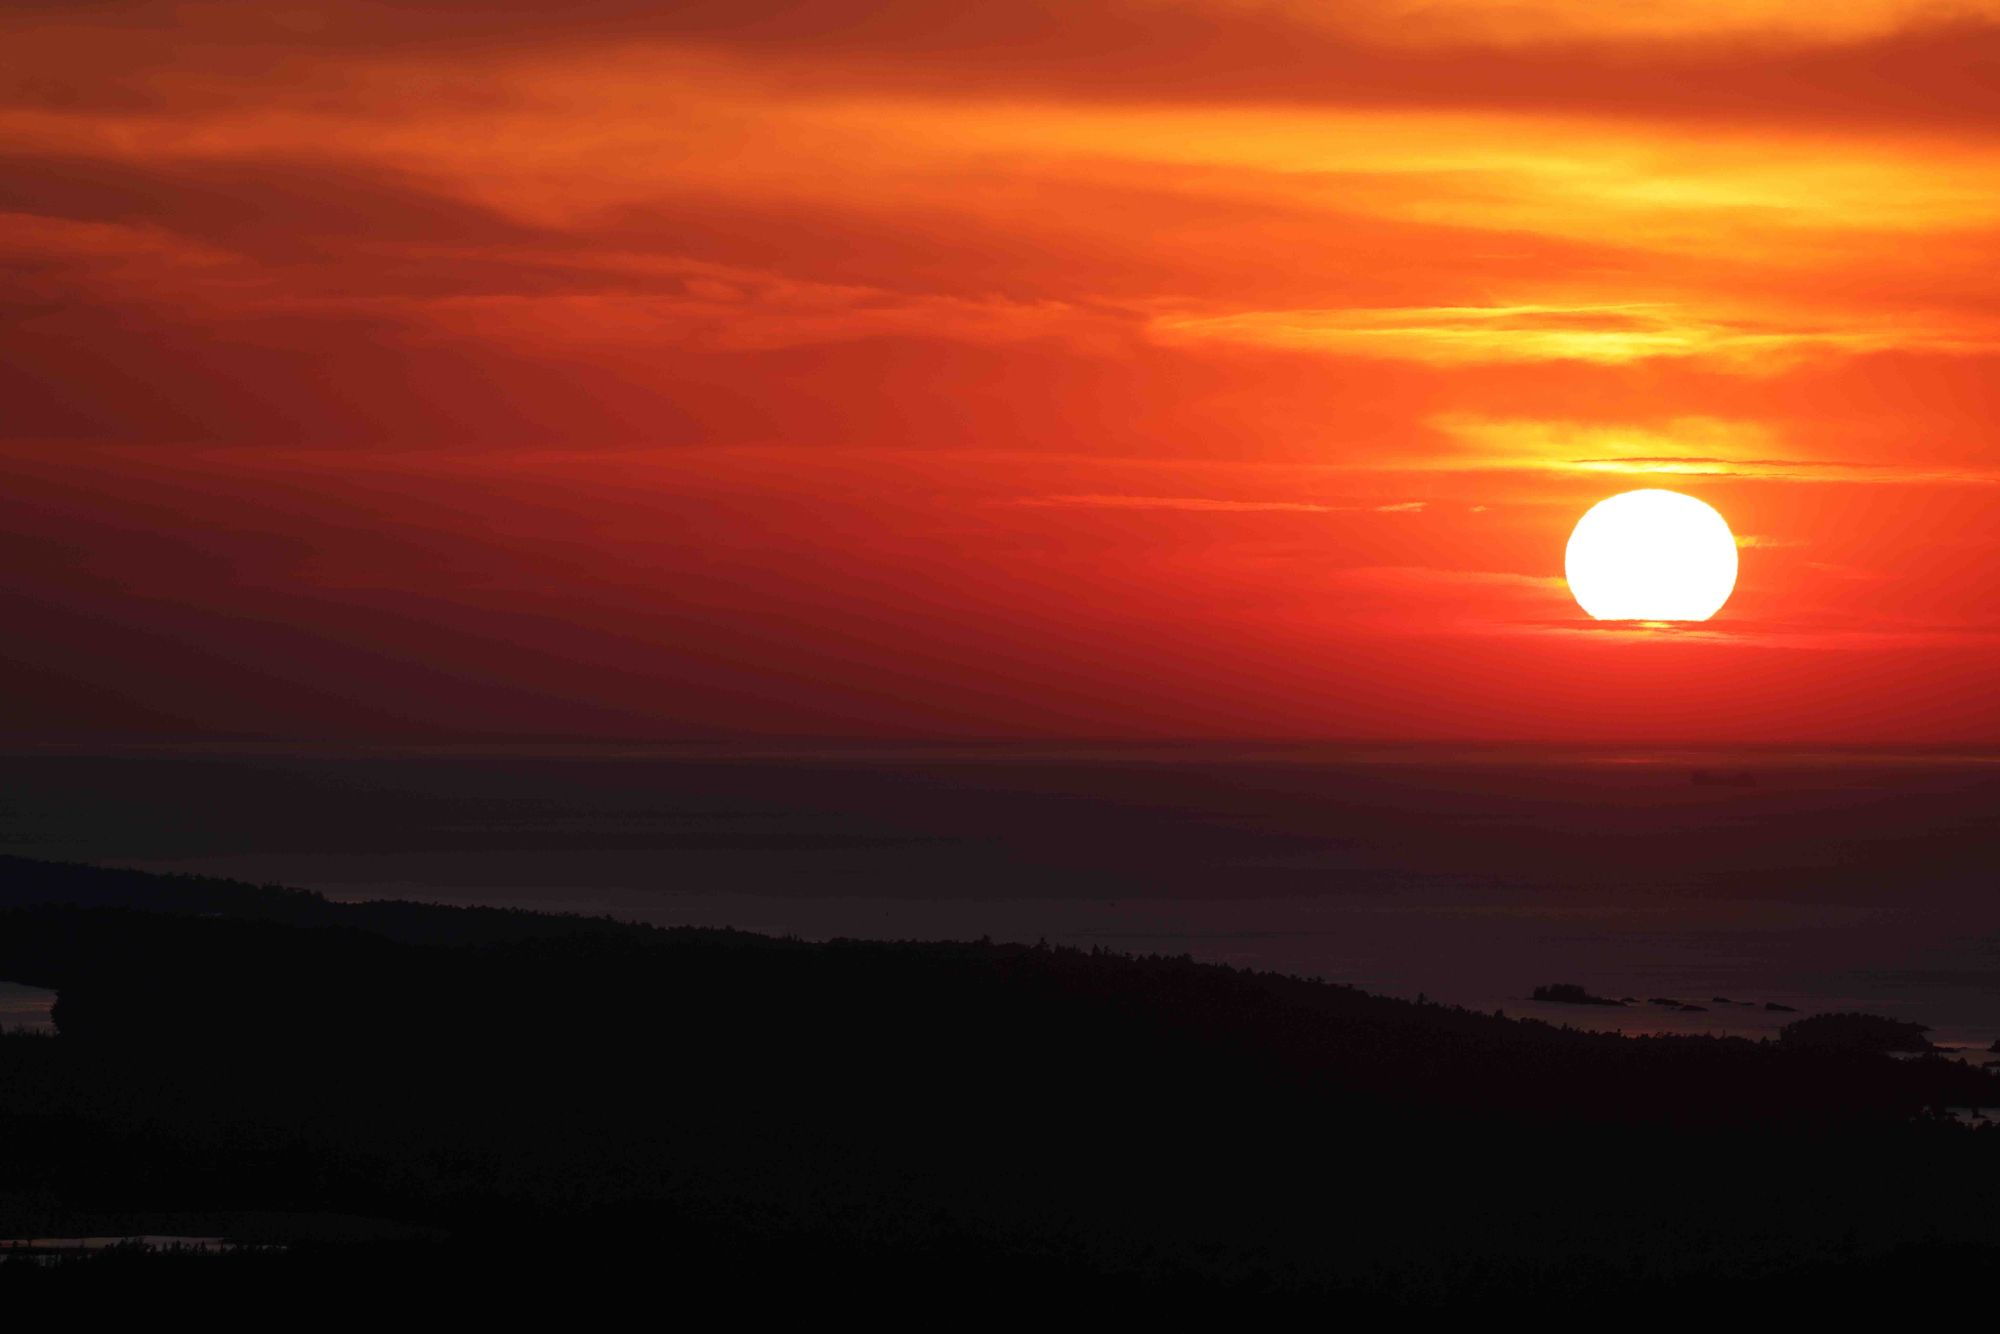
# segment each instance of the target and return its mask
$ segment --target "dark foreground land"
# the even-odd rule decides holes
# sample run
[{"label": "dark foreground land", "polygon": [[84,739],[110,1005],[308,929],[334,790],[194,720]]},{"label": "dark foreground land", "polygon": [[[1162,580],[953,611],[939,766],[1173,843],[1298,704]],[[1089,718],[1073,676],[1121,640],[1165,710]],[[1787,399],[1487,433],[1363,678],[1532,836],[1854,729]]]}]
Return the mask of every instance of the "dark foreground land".
[{"label": "dark foreground land", "polygon": [[170,1232],[285,1245],[219,1256],[115,1254],[53,1265],[0,1258],[0,1291],[355,1295],[413,1283],[444,1293],[577,1306],[622,1289],[663,1303],[722,1298],[759,1311],[864,1303],[970,1315],[1012,1303],[1309,1299],[1325,1310],[1563,1302],[1622,1317],[1686,1310],[1926,1310],[1947,1287],[2000,1273],[2000,1134],[1944,1119],[1944,1107],[2000,1107],[2000,1076],[1934,1057],[1907,1059],[1819,1044],[1606,1036],[1180,960],[993,944],[802,943],[738,933],[398,903],[346,905],[283,889],[0,858],[0,980],[56,989],[59,1035],[0,1038],[0,1238]]}]

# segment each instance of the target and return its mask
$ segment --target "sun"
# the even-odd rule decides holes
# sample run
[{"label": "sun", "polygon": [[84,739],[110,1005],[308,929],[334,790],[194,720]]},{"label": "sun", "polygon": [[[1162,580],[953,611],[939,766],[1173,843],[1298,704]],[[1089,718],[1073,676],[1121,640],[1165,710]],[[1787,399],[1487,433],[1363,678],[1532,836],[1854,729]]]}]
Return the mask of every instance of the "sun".
[{"label": "sun", "polygon": [[1566,547],[1565,570],[1569,588],[1584,611],[1597,620],[1704,621],[1713,616],[1731,596],[1738,573],[1738,545],[1725,519],[1713,507],[1691,496],[1663,489],[1644,489],[1622,493],[1598,502],[1579,519]]}]

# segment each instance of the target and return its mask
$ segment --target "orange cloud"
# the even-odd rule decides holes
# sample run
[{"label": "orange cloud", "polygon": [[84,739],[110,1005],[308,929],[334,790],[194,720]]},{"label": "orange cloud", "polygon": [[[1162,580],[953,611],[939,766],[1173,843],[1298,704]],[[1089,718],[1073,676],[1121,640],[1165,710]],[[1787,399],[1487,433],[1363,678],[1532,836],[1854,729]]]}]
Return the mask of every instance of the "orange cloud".
[{"label": "orange cloud", "polygon": [[1151,327],[1155,337],[1168,342],[1224,341],[1350,355],[1414,360],[1443,365],[1484,362],[1576,361],[1617,365],[1656,357],[1701,358],[1738,370],[1770,373],[1815,352],[1856,353],[1934,344],[1956,350],[1966,346],[1917,331],[1754,328],[1694,320],[1665,309],[1640,307],[1516,306],[1512,307],[1264,311],[1205,317],[1158,318]]},{"label": "orange cloud", "polygon": [[1210,498],[1075,494],[1021,498],[1013,504],[1036,508],[1079,509],[1152,510],[1228,513],[1267,512],[1290,513],[1335,513],[1354,508],[1305,502],[1234,500]]},{"label": "orange cloud", "polygon": [[1429,502],[1413,501],[1368,505],[1336,505],[1311,502],[1104,494],[1071,494],[1031,497],[1014,500],[1013,504],[1034,508],[1136,510],[1156,510],[1225,513],[1356,513],[1415,514],[1425,511]]},{"label": "orange cloud", "polygon": [[1467,452],[1434,460],[1434,466],[1505,470],[1542,470],[1583,474],[1702,477],[1813,483],[1988,485],[2000,481],[2000,470],[1920,461],[1834,460],[1789,456],[1770,428],[1764,423],[1681,417],[1658,423],[1620,424],[1498,419],[1450,414],[1431,423]]},{"label": "orange cloud", "polygon": [[2000,22],[2000,4],[1990,0],[1839,0],[1805,7],[1785,0],[1639,0],[1633,3],[1603,4],[1588,0],[1351,0],[1332,6],[1307,0],[1153,0],[1162,3],[1225,15],[1270,14],[1392,45],[1434,46],[1529,45],[1542,43],[1748,40],[1772,44],[1863,42],[1906,30]]}]

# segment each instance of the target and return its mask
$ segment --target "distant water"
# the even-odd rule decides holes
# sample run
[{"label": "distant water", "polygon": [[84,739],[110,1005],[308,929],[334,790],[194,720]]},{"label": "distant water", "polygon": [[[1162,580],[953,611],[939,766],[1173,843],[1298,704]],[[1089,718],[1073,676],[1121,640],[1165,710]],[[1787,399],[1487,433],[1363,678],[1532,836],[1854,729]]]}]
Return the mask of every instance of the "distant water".
[{"label": "distant water", "polygon": [[27,1029],[39,1031],[51,1031],[50,1008],[55,997],[53,992],[0,981],[0,1031]]},{"label": "distant water", "polygon": [[[1945,753],[1211,745],[749,748],[691,746],[289,751],[262,748],[0,755],[0,846],[15,853],[294,884],[346,899],[390,896],[591,913],[810,936],[1014,939],[1163,953],[1331,978],[1380,991],[1626,1031],[1773,1033],[1796,1012],[1858,1008],[1932,1024],[1937,1041],[1985,1049],[2000,1033],[2000,765],[1991,754]],[[1565,980],[1610,997],[1670,998],[1705,1008],[1540,1006],[1524,999],[1535,985]]]}]

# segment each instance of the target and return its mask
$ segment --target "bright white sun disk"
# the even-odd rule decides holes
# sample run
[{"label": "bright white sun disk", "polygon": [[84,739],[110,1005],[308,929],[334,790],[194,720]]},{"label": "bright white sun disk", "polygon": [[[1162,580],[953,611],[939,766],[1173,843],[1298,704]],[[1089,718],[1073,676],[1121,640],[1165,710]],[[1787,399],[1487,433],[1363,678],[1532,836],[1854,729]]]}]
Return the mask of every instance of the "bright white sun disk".
[{"label": "bright white sun disk", "polygon": [[1579,520],[1568,542],[1565,562],[1568,585],[1582,609],[1598,620],[1703,621],[1714,615],[1731,596],[1738,573],[1737,543],[1726,521],[1714,508],[1690,496],[1660,488],[1625,492],[1597,503]]}]

